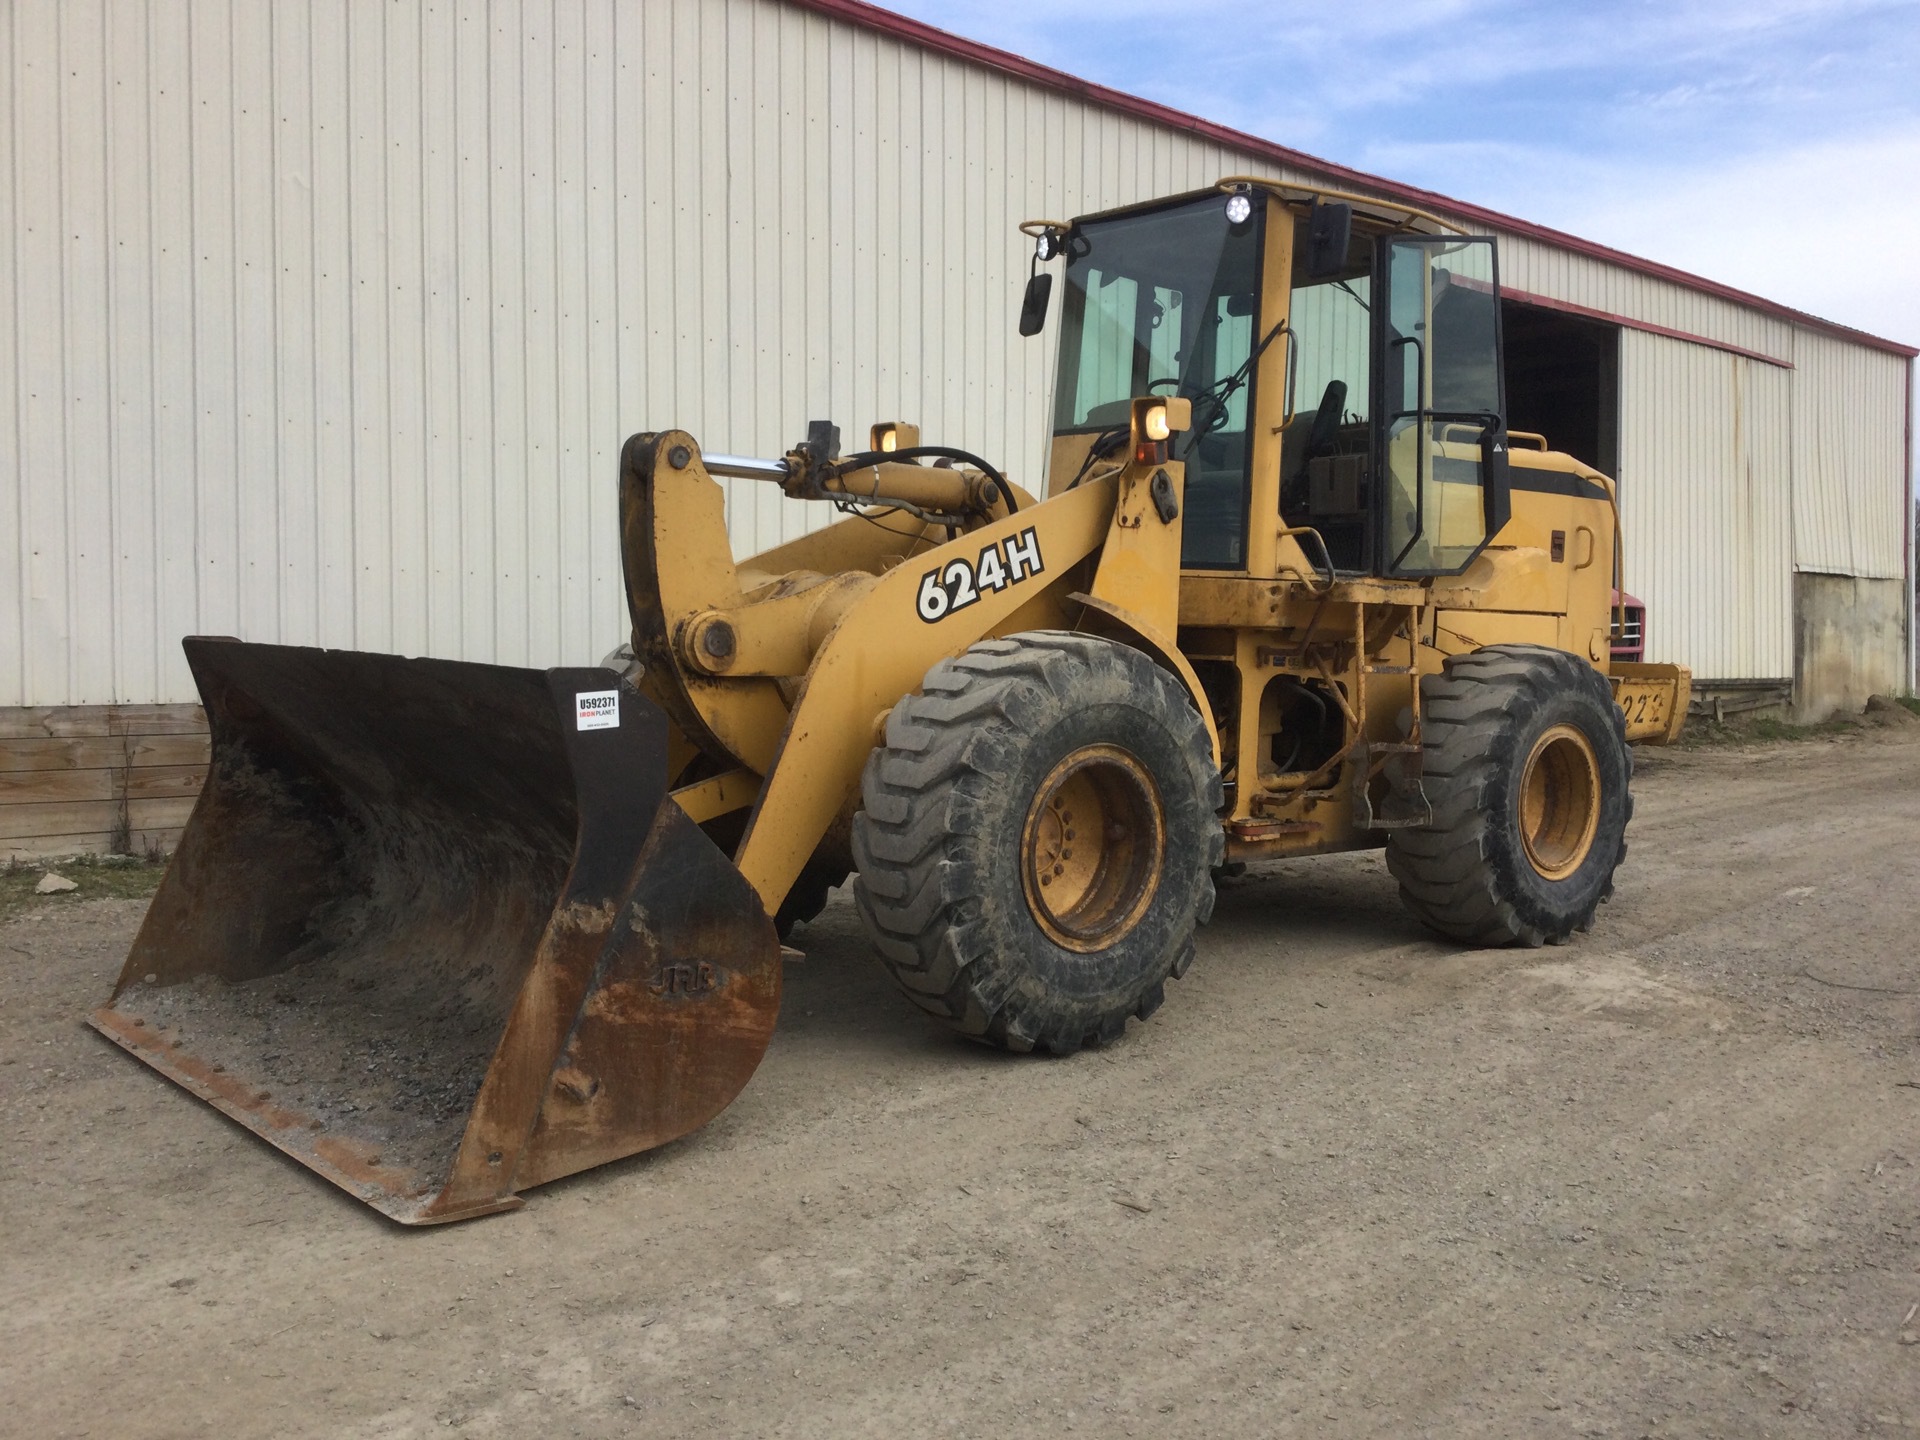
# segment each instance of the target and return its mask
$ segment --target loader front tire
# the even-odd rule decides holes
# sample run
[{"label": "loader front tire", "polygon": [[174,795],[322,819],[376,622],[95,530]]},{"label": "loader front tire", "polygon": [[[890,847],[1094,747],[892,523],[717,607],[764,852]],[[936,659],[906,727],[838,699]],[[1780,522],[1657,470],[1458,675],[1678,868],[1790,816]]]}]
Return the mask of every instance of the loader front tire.
[{"label": "loader front tire", "polygon": [[853,833],[856,902],[881,959],[913,1003],[974,1038],[1015,1051],[1040,1049],[1063,1055],[1120,1036],[1130,1015],[1145,1019],[1161,1003],[1167,978],[1184,974],[1193,956],[1193,932],[1213,911],[1212,869],[1222,861],[1221,786],[1203,722],[1177,679],[1140,652],[1100,638],[1060,632],[1033,632],[977,645],[928,672],[921,692],[898,702],[866,767]]},{"label": "loader front tire", "polygon": [[1612,894],[1614,873],[1626,853],[1625,830],[1631,815],[1631,751],[1607,679],[1576,655],[1546,647],[1502,644],[1447,659],[1443,672],[1422,681],[1423,717],[1422,784],[1435,816],[1429,826],[1392,832],[1386,858],[1408,908],[1430,927],[1456,940],[1482,946],[1558,944],[1591,927],[1597,906]]}]

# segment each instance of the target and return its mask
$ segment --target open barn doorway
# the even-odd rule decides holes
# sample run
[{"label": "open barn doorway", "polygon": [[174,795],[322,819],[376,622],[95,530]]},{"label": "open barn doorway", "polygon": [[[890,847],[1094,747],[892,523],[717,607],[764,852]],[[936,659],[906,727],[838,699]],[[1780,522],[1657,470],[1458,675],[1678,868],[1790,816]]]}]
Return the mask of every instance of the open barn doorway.
[{"label": "open barn doorway", "polygon": [[1502,308],[1509,429],[1545,435],[1550,448],[1566,452],[1613,478],[1618,476],[1618,326],[1503,297]]}]

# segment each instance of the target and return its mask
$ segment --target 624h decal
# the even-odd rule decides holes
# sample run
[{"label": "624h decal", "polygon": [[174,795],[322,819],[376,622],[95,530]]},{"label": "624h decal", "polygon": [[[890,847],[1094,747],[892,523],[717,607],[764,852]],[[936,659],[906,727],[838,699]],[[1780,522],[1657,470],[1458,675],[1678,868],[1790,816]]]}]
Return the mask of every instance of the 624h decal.
[{"label": "624h decal", "polygon": [[957,557],[923,574],[915,600],[918,617],[929,624],[978,601],[987,592],[998,592],[1044,571],[1036,530],[1030,527],[1003,543],[998,542],[983,549],[976,563]]}]

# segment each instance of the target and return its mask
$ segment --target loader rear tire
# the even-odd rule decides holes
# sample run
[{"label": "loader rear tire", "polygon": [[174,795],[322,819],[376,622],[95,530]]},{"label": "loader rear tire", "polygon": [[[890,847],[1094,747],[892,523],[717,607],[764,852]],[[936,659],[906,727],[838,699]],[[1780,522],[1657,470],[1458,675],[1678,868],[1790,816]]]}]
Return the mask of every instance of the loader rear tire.
[{"label": "loader rear tire", "polygon": [[1450,938],[1481,946],[1558,944],[1591,927],[1596,908],[1612,894],[1614,873],[1626,854],[1625,831],[1631,815],[1631,752],[1625,740],[1624,720],[1605,677],[1576,655],[1546,647],[1502,644],[1447,659],[1443,673],[1423,680],[1423,787],[1435,815],[1429,826],[1392,832],[1386,858],[1408,908],[1429,926]]},{"label": "loader rear tire", "polygon": [[1203,722],[1177,679],[1139,652],[1103,639],[1061,632],[1034,632],[979,644],[928,672],[921,692],[897,703],[863,776],[862,805],[853,825],[856,902],[882,961],[913,1002],[973,1038],[1012,1050],[1066,1054],[1119,1037],[1130,1015],[1144,1019],[1162,1002],[1166,979],[1184,974],[1193,956],[1193,933],[1214,908],[1213,869],[1223,858],[1222,789]]}]

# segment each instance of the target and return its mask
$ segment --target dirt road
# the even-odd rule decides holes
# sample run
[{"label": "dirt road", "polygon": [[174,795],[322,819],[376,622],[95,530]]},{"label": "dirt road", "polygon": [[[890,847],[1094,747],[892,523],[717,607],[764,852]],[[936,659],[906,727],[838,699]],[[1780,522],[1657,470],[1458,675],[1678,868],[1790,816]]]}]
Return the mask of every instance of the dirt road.
[{"label": "dirt road", "polygon": [[1630,860],[1595,932],[1562,949],[1466,953],[1430,939],[1404,915],[1378,855],[1273,865],[1227,885],[1194,967],[1156,1017],[1110,1049],[1060,1061],[1006,1058],[948,1039],[889,990],[843,898],[806,932],[772,1054],[739,1103],[692,1139],[538,1192],[523,1212],[445,1229],[405,1232],[356,1205],[82,1029],[78,1016],[105,993],[141,912],[133,900],[28,915],[0,928],[0,1432],[21,1436],[494,1435],[1773,1436],[1920,1435],[1920,997],[1920,744],[1911,729],[1833,742],[1653,756],[1642,772]]}]

